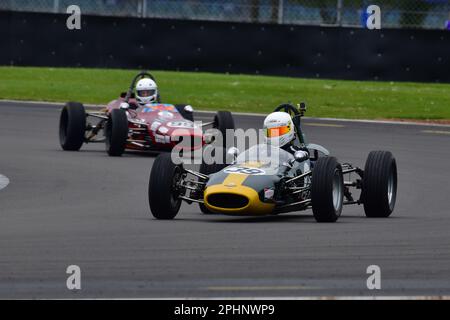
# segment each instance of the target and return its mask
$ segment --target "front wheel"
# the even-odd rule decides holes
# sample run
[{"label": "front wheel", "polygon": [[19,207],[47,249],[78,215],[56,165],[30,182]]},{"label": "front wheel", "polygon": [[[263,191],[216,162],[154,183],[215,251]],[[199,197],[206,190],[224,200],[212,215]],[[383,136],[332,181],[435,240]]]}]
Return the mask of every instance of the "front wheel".
[{"label": "front wheel", "polygon": [[175,107],[180,114],[181,114],[183,118],[188,120],[194,122],[194,119],[193,112],[189,112],[185,110],[185,107],[188,105],[182,104],[178,104],[180,105],[175,105]]},{"label": "front wheel", "polygon": [[335,222],[341,214],[343,205],[344,186],[342,170],[341,166],[334,157],[321,157],[315,164],[312,176],[311,197],[313,214],[317,222]]},{"label": "front wheel", "polygon": [[125,111],[118,109],[113,109],[110,114],[109,118],[106,123],[105,134],[106,152],[111,156],[121,156],[124,152],[128,135],[128,120]]},{"label": "front wheel", "polygon": [[396,161],[391,152],[387,151],[374,151],[370,152],[366,161],[363,179],[362,200],[366,217],[389,217],[393,211],[395,206],[397,191],[397,170]]},{"label": "front wheel", "polygon": [[76,102],[68,102],[61,111],[59,129],[59,134],[60,144],[63,150],[70,151],[78,151],[81,147],[84,142],[85,137],[86,123],[86,113],[83,104]]},{"label": "front wheel", "polygon": [[177,214],[181,205],[181,200],[179,197],[179,190],[178,186],[182,176],[182,169],[181,165],[175,165],[172,160],[169,152],[164,154],[160,154],[155,160],[151,172],[149,181],[148,196],[150,208],[153,216],[157,219],[173,219]]}]

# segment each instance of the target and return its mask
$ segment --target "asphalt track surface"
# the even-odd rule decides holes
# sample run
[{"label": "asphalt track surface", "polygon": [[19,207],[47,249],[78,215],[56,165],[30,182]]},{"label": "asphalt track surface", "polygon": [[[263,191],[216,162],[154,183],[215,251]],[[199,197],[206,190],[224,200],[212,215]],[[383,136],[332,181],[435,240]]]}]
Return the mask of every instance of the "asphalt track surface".
[{"label": "asphalt track surface", "polygon": [[[9,177],[10,184],[0,191],[0,298],[121,298],[196,297],[272,297],[337,296],[450,295],[450,133],[450,128],[402,125],[305,120],[304,128],[309,140],[327,146],[337,158],[362,167],[370,150],[384,149],[392,151],[397,158],[399,173],[399,186],[396,210],[389,219],[367,219],[361,206],[347,206],[339,222],[332,224],[316,224],[310,211],[263,218],[241,218],[201,214],[195,205],[184,205],[174,221],[156,221],[150,214],[147,197],[148,178],[155,155],[127,154],[120,158],[108,158],[101,144],[84,146],[80,152],[64,152],[60,149],[57,134],[59,108],[49,105],[0,102],[0,174]],[[82,276],[82,290],[69,291],[66,286],[66,268],[70,265],[79,265]],[[381,267],[381,290],[368,290],[366,269],[370,264]],[[262,118],[251,116],[236,116],[237,127],[261,127]]]}]

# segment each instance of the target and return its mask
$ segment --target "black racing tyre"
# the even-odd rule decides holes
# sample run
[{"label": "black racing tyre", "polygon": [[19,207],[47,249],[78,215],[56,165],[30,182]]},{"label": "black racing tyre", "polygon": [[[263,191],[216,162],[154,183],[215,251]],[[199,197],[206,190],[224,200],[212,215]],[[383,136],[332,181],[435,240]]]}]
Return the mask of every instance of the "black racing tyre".
[{"label": "black racing tyre", "polygon": [[[216,148],[212,145],[206,145],[203,150],[202,162],[200,166],[199,172],[203,174],[208,175],[215,173],[223,169],[231,163],[227,156],[225,148]],[[215,157],[217,152],[219,152],[218,158],[220,161],[219,163],[213,162],[215,163],[205,163],[206,154]],[[199,203],[200,210],[205,214],[212,214],[212,212],[208,210],[204,204]]]},{"label": "black racing tyre", "polygon": [[63,150],[70,151],[78,151],[81,147],[84,142],[85,137],[86,123],[86,113],[83,104],[76,102],[67,102],[61,111],[59,129],[59,134],[60,144]]},{"label": "black racing tyre", "polygon": [[173,219],[177,214],[181,205],[181,199],[178,198],[178,193],[177,186],[182,174],[182,167],[173,163],[170,153],[163,153],[156,158],[152,167],[149,181],[148,196],[151,213],[157,219]]},{"label": "black racing tyre", "polygon": [[218,111],[215,116],[214,118],[213,127],[214,128],[218,129],[221,133],[223,137],[223,147],[226,148],[231,146],[234,145],[234,141],[226,141],[226,130],[229,129],[235,129],[235,125],[233,116],[232,116],[231,112],[227,111]]},{"label": "black racing tyre", "polygon": [[[208,175],[215,173],[221,170],[227,166],[231,164],[232,160],[229,155],[227,155],[225,148],[217,147],[213,145],[206,145],[203,149],[203,154],[202,161],[200,167],[199,172],[203,174]],[[216,159],[217,161],[212,162]]]},{"label": "black racing tyre", "polygon": [[367,217],[389,217],[393,211],[395,206],[397,191],[397,170],[396,161],[391,152],[387,151],[374,151],[370,152],[366,161],[363,179],[362,198],[365,213]]},{"label": "black racing tyre", "polygon": [[194,121],[193,112],[187,112],[184,108],[188,105],[182,104],[177,104],[179,105],[175,105],[175,107],[180,114],[181,114],[183,118],[189,120],[193,122]]},{"label": "black racing tyre", "polygon": [[206,204],[200,203],[199,202],[199,207],[202,213],[205,214],[213,214],[215,213],[211,211],[204,205]]},{"label": "black racing tyre", "polygon": [[315,163],[312,176],[311,195],[313,215],[317,222],[335,222],[341,214],[343,205],[344,185],[342,170],[341,166],[334,157],[322,157]]},{"label": "black racing tyre", "polygon": [[203,203],[199,203],[199,207],[202,213],[205,214],[214,214],[214,213],[207,209],[205,205]]},{"label": "black racing tyre", "polygon": [[128,121],[127,116],[124,110],[118,109],[113,109],[110,114],[109,118],[107,121],[105,129],[105,138],[106,150],[109,156],[120,156],[124,153],[127,139],[128,137]]},{"label": "black racing tyre", "polygon": [[[199,172],[203,174],[208,175],[215,173],[223,169],[226,165],[225,166],[220,164],[212,163],[214,164],[207,164],[203,161],[204,159],[202,156],[202,162],[200,166]],[[205,214],[213,214],[213,212],[212,212],[206,208],[206,207],[203,203],[199,203],[199,207],[202,213]],[[204,151],[210,149],[208,148],[212,148],[212,146],[208,145],[204,148]]]}]

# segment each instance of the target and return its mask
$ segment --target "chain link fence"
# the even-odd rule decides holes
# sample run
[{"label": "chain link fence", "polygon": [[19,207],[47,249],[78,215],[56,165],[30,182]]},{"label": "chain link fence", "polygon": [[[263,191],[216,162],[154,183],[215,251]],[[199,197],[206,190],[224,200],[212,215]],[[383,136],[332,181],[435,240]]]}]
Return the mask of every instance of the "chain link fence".
[{"label": "chain link fence", "polygon": [[345,26],[364,26],[367,18],[366,7],[372,4],[377,4],[381,9],[381,25],[385,28],[407,28],[450,29],[450,0],[376,0],[372,1],[362,0],[0,0],[0,10],[65,13],[68,6],[75,4],[79,6],[84,14],[100,15],[189,19],[241,22],[316,25]]}]

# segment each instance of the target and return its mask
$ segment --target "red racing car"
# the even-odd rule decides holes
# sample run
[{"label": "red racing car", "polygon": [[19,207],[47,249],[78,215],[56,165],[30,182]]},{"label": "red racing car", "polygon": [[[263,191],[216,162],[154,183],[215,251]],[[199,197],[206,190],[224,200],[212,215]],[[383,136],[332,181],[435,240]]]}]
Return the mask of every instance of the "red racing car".
[{"label": "red racing car", "polygon": [[154,102],[142,104],[138,102],[135,95],[135,87],[138,80],[148,78],[154,81],[154,77],[146,72],[141,72],[132,80],[129,90],[121,94],[119,98],[112,101],[101,110],[87,112],[82,104],[78,102],[67,102],[61,112],[59,130],[60,143],[63,150],[78,151],[84,143],[92,143],[105,142],[107,153],[111,156],[121,156],[126,149],[146,151],[169,151],[176,147],[192,149],[201,148],[205,142],[204,127],[211,126],[217,129],[225,136],[226,129],[235,129],[233,115],[227,111],[218,111],[211,122],[203,123],[194,123],[193,110],[190,105],[176,105],[161,103],[159,93]]}]

